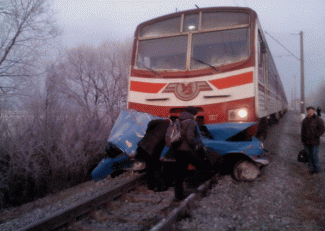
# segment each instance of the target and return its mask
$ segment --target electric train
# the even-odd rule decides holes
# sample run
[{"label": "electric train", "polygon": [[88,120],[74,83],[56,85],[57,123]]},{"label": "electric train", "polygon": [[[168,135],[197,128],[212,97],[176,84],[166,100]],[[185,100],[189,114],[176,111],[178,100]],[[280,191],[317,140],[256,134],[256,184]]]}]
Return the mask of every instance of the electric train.
[{"label": "electric train", "polygon": [[199,115],[205,124],[228,122],[257,122],[261,119],[273,117],[277,119],[287,110],[288,104],[282,84],[263,32],[256,12],[249,8],[235,7],[212,7],[178,12],[153,19],[140,24],[135,31],[128,95],[128,108],[162,117],[178,116],[187,106],[195,106],[199,111]]},{"label": "electric train", "polygon": [[199,110],[198,120],[206,157],[210,160],[212,168],[217,171],[231,171],[236,180],[251,181],[259,175],[259,168],[268,164],[262,142],[255,136],[258,125],[265,124],[266,120],[270,118],[277,119],[286,112],[288,105],[285,93],[273,59],[256,13],[253,9],[238,7],[212,7],[178,12],[153,19],[140,24],[135,31],[128,90],[128,111],[122,111],[111,132],[106,149],[108,156],[93,172],[92,177],[97,181],[121,169],[133,165],[130,157],[136,154],[137,143],[145,133],[148,122],[154,118],[175,118],[189,106],[194,106]]}]

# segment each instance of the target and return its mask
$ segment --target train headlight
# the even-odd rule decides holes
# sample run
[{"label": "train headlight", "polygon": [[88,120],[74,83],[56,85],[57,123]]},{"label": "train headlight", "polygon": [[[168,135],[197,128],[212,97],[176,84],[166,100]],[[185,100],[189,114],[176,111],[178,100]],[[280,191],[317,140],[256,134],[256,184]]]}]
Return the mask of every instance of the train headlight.
[{"label": "train headlight", "polygon": [[238,112],[239,117],[242,118],[246,118],[248,114],[247,109],[240,109]]},{"label": "train headlight", "polygon": [[231,120],[240,121],[247,120],[248,116],[248,110],[245,108],[241,108],[239,109],[233,109],[228,111],[228,120],[231,121]]}]

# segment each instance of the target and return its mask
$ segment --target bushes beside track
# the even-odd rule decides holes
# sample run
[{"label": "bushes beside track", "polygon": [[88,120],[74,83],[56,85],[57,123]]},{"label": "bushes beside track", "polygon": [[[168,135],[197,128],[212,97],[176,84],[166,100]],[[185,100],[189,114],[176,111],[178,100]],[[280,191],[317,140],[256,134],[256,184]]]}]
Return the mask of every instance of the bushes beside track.
[{"label": "bushes beside track", "polygon": [[112,125],[111,118],[102,117],[101,119],[95,116],[90,117],[80,114],[66,113],[65,116],[57,116],[49,121],[48,117],[46,122],[44,117],[36,115],[30,115],[19,118],[12,118],[10,122],[1,119],[0,123],[2,132],[0,135],[0,204],[1,208],[19,205],[76,185],[86,181],[90,179],[90,173],[98,161],[104,157],[104,149],[107,138]]}]

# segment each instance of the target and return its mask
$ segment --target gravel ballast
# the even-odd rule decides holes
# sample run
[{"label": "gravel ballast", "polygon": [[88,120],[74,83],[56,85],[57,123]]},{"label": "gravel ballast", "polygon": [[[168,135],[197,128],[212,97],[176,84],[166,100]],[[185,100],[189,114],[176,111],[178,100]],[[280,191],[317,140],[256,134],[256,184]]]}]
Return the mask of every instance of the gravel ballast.
[{"label": "gravel ballast", "polygon": [[[269,151],[267,154],[270,160],[270,165],[262,169],[261,175],[254,182],[236,182],[229,176],[222,177],[208,195],[196,204],[196,208],[191,213],[191,217],[182,220],[177,226],[178,230],[204,231],[217,230],[325,230],[325,175],[324,171],[316,175],[310,175],[306,165],[297,161],[297,154],[302,149],[302,145],[300,141],[300,114],[295,114],[289,111],[278,123],[271,126],[268,130],[268,137],[264,142],[266,147]],[[325,167],[324,152],[325,154],[325,137],[322,137],[319,154],[321,167],[323,171]]]}]

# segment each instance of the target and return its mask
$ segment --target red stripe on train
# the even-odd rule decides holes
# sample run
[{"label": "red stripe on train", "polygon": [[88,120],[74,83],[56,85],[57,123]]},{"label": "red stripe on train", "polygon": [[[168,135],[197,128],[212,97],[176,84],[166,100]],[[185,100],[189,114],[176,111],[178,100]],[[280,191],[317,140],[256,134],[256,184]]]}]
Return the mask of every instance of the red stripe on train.
[{"label": "red stripe on train", "polygon": [[253,81],[253,72],[247,72],[247,73],[236,75],[219,79],[208,81],[212,84],[219,89],[223,89],[233,87],[242,85],[250,83],[254,82]]},{"label": "red stripe on train", "polygon": [[130,81],[130,90],[132,91],[148,93],[157,93],[167,84],[163,83],[152,83],[142,82],[134,81]]}]

